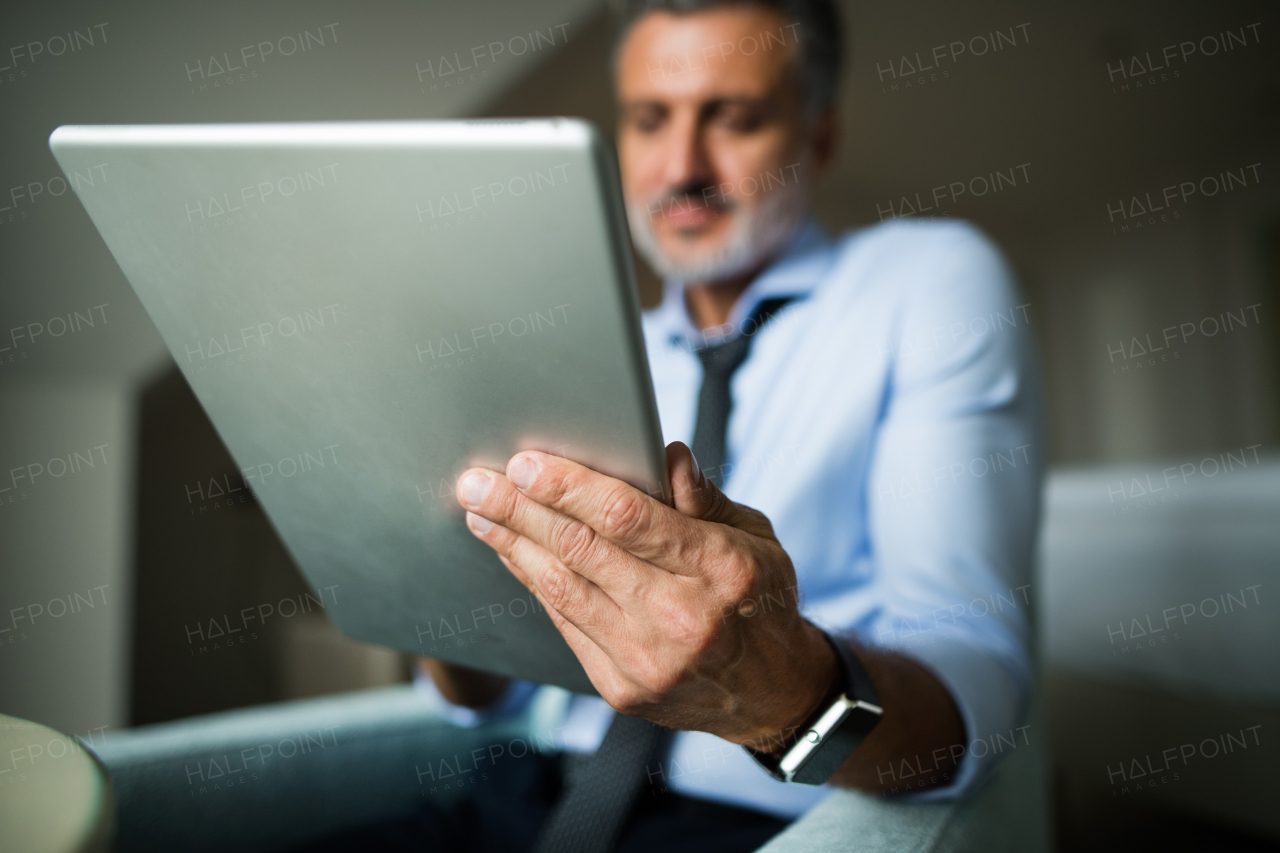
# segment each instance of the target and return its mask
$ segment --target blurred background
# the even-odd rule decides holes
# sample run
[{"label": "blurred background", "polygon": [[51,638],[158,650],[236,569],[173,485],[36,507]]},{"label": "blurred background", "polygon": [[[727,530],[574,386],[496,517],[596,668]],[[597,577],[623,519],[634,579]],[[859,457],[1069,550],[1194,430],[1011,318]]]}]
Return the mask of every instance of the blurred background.
[{"label": "blurred background", "polygon": [[[1048,389],[1051,470],[1035,585],[1043,682],[1039,731],[1052,747],[1060,849],[1278,849],[1280,836],[1275,738],[1280,731],[1280,470],[1280,337],[1275,333],[1280,292],[1280,67],[1275,3],[1107,2],[844,2],[848,46],[840,162],[815,201],[822,220],[837,232],[901,215],[969,218],[995,237],[1018,270]],[[408,679],[401,655],[338,635],[274,532],[48,151],[47,136],[61,124],[583,115],[611,134],[611,7],[596,0],[377,2],[169,2],[11,4],[0,24],[0,116],[0,647],[0,711],[81,735],[248,705],[359,689]],[[1189,766],[1176,783],[1120,790],[1106,769],[1164,748],[1244,729],[1256,734],[1249,747]],[[539,29],[555,43],[442,76],[439,59]],[[229,71],[240,46],[311,32],[309,49]],[[272,614],[252,636],[216,636],[218,621],[249,606]],[[1168,608],[1189,609],[1176,639],[1148,630]],[[953,60],[932,61],[934,46],[976,45]],[[641,269],[644,300],[657,299],[654,276]],[[71,457],[65,476],[35,473]],[[979,194],[996,172],[1016,180]],[[53,53],[66,33],[78,49]]]}]

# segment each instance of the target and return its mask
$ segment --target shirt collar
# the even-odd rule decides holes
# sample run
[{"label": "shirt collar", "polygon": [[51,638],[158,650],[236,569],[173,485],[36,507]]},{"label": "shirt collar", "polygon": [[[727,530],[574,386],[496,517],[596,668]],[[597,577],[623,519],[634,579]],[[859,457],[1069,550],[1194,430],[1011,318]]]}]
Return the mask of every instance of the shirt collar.
[{"label": "shirt collar", "polygon": [[756,278],[737,300],[724,327],[701,332],[690,318],[683,295],[685,285],[680,279],[669,278],[664,281],[662,302],[654,311],[654,319],[658,321],[664,337],[696,347],[734,337],[732,330],[741,326],[763,300],[786,296],[801,298],[807,297],[825,277],[835,261],[835,245],[819,223],[811,218],[804,223],[779,254]]}]

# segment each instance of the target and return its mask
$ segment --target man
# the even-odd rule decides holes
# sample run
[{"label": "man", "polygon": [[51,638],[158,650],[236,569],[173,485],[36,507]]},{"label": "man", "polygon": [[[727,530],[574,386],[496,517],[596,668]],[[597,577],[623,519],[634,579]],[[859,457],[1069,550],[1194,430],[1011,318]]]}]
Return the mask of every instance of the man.
[{"label": "man", "polygon": [[[827,788],[777,780],[771,774],[842,690],[883,712],[861,711],[860,747],[841,753],[821,781],[876,792],[949,799],[971,788],[995,761],[992,738],[1025,740],[1023,717],[1030,681],[1027,581],[1037,518],[1041,452],[1038,391],[1025,315],[1001,258],[974,229],[957,223],[890,222],[830,240],[806,214],[806,196],[835,153],[840,40],[835,11],[823,0],[721,2],[638,0],[629,6],[615,53],[619,159],[634,243],[666,280],[663,301],[643,318],[646,340],[668,452],[674,507],[567,460],[532,451],[513,456],[504,474],[476,468],[461,476],[457,491],[471,529],[541,601],[604,698],[574,697],[562,722],[568,752],[600,753],[590,783],[548,793],[558,783],[533,774],[508,791],[509,811],[471,817],[481,836],[505,822],[524,822],[505,843],[552,849],[556,810],[594,815],[590,788],[643,769],[650,794],[623,793],[619,849],[753,850],[822,797]],[[524,707],[534,686],[424,660],[422,685],[459,724],[480,724]],[[607,771],[599,763],[626,752],[602,738],[620,727],[613,709],[678,732]]]}]

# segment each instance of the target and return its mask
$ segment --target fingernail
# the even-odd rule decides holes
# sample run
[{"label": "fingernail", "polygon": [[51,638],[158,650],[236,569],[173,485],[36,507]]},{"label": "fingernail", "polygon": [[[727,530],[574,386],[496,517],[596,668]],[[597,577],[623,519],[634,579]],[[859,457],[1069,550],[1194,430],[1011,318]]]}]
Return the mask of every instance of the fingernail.
[{"label": "fingernail", "polygon": [[473,472],[466,475],[458,485],[458,496],[463,505],[471,509],[478,509],[485,498],[491,486],[491,479],[483,473]]},{"label": "fingernail", "polygon": [[703,474],[695,455],[693,453],[692,449],[690,449],[690,455],[693,465],[693,481],[701,486],[703,479]]},{"label": "fingernail", "polygon": [[481,516],[468,512],[466,516],[466,520],[469,527],[476,535],[484,535],[492,528],[493,524],[487,519]]},{"label": "fingernail", "polygon": [[517,457],[508,466],[507,475],[511,482],[522,491],[528,489],[534,482],[539,471],[538,464],[528,457]]}]

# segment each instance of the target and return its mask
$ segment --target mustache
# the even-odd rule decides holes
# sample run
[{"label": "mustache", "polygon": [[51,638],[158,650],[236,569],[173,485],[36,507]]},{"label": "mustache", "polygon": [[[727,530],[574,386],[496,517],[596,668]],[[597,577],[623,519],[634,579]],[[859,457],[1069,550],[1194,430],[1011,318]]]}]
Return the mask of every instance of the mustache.
[{"label": "mustache", "polygon": [[736,199],[721,192],[716,184],[705,182],[695,182],[671,188],[651,198],[646,205],[651,217],[658,214],[665,214],[672,211],[688,209],[692,207],[703,207],[719,213],[730,212],[737,209],[739,205]]}]

